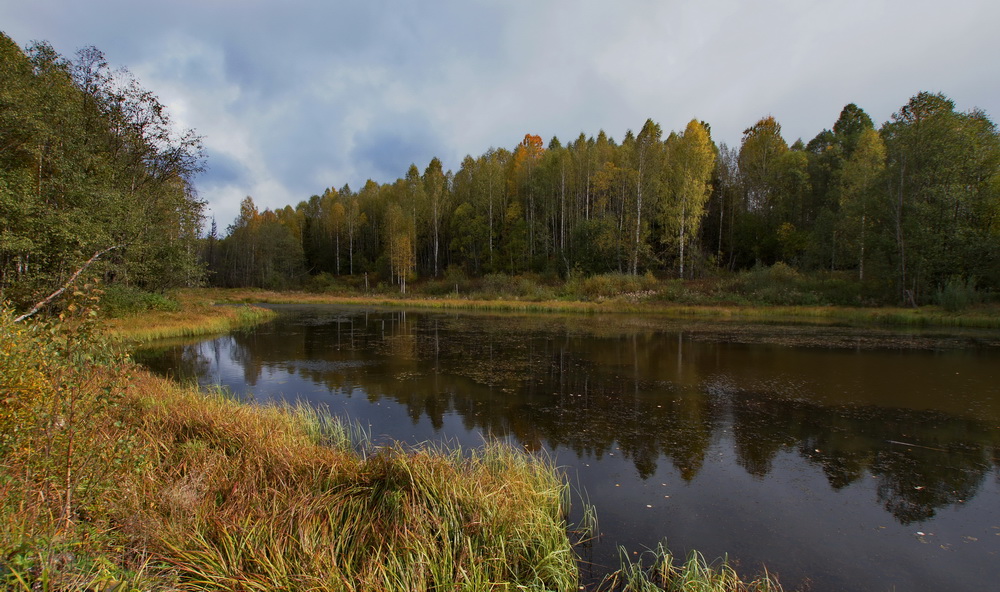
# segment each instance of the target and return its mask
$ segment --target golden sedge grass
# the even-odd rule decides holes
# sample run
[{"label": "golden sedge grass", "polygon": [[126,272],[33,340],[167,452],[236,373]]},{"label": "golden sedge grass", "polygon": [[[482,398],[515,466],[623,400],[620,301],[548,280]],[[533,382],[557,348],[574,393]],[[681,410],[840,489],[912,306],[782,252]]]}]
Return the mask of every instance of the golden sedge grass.
[{"label": "golden sedge grass", "polygon": [[[74,359],[52,358],[57,349],[44,349],[47,331],[32,332],[22,348],[9,346],[25,338],[24,326],[3,322],[4,356],[25,362],[4,367],[34,370],[32,382],[9,398],[18,405],[18,430],[6,430],[0,446],[0,585],[18,589],[74,590],[124,588],[200,590],[576,590],[576,562],[566,529],[565,485],[550,463],[494,442],[472,451],[431,447],[377,449],[356,440],[359,428],[344,425],[323,412],[302,406],[252,406],[239,403],[224,393],[203,393],[153,376],[120,360],[73,377]],[[63,403],[72,391],[74,415],[67,415]]]},{"label": "golden sedge grass", "polygon": [[236,306],[214,306],[204,303],[198,304],[186,302],[180,312],[148,311],[138,315],[106,320],[104,324],[109,335],[113,338],[126,341],[143,342],[174,337],[186,337],[227,332],[231,330],[260,323],[274,318],[277,314],[267,309],[248,305]]},{"label": "golden sedge grass", "polygon": [[[181,452],[170,464],[178,468],[165,485],[175,485],[169,509],[149,518],[159,522],[161,551],[183,583],[195,589],[276,589],[382,590],[479,589],[486,582],[525,589],[571,589],[576,581],[575,561],[566,536],[561,503],[563,486],[549,467],[501,445],[488,445],[480,452],[384,449],[364,460],[347,451],[316,447],[316,427],[297,432],[300,439],[285,443],[285,450],[275,450],[282,423],[301,419],[303,412],[270,408],[251,420],[229,410],[223,415],[202,413],[194,433],[190,419],[164,431],[188,435]],[[243,433],[271,434],[266,450],[255,450]],[[224,469],[222,456],[237,457],[238,474]],[[306,422],[327,421],[311,413]]]},{"label": "golden sedge grass", "polygon": [[213,289],[183,290],[178,298],[183,302],[214,302],[292,304],[339,304],[355,306],[398,307],[432,310],[471,310],[505,312],[552,312],[585,314],[610,313],[654,315],[676,318],[702,318],[719,320],[829,322],[865,325],[988,328],[1000,328],[1000,310],[996,306],[980,305],[961,312],[949,312],[938,306],[926,306],[918,308],[829,306],[685,304],[626,295],[596,300],[541,300],[508,298],[484,299],[448,296],[431,297],[378,295],[364,296],[346,296],[296,292],[281,292],[247,289]]}]

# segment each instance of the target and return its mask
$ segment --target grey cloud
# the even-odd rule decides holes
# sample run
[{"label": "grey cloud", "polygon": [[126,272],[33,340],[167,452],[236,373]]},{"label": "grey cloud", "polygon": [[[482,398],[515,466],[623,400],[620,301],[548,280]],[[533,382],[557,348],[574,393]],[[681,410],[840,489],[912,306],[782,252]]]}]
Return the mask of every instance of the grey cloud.
[{"label": "grey cloud", "polygon": [[428,3],[389,0],[177,1],[153,7],[126,0],[34,0],[29,11],[11,2],[0,5],[0,26],[20,44],[43,38],[67,56],[85,44],[104,49],[110,62],[152,77],[142,81],[156,93],[165,82],[172,97],[181,97],[184,124],[206,134],[212,170],[197,181],[206,199],[231,200],[241,193],[265,200],[305,198],[329,185],[360,187],[368,177],[384,183],[403,175],[411,162],[422,168],[435,155],[453,169],[465,154],[479,155],[492,146],[512,148],[527,131],[567,141],[603,130],[618,139],[651,117],[668,130],[681,129],[692,116],[710,122],[715,140],[737,146],[743,130],[770,113],[782,124],[787,140],[808,139],[833,123],[844,104],[855,101],[880,124],[919,90],[944,91],[963,109],[979,106],[995,117],[1000,113],[1000,63],[990,59],[1000,48],[991,26],[1000,18],[1000,4],[986,0],[845,0],[835,3],[724,0],[684,3],[626,0],[613,4],[558,0],[542,3],[452,0]]},{"label": "grey cloud", "polygon": [[210,156],[205,170],[198,178],[198,183],[208,188],[243,184],[247,184],[250,179],[249,169],[237,159],[221,151],[215,151]]},{"label": "grey cloud", "polygon": [[367,164],[367,168],[375,173],[373,177],[386,181],[404,176],[410,164],[414,164],[422,171],[434,156],[434,150],[439,142],[429,130],[413,129],[389,129],[377,131],[360,139],[352,154],[358,160]]}]

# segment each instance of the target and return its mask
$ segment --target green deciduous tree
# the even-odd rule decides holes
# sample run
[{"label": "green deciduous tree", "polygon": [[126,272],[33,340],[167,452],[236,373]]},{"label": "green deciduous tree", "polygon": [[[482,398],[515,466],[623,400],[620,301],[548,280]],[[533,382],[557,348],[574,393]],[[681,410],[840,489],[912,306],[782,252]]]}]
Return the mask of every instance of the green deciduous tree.
[{"label": "green deciduous tree", "polygon": [[899,293],[909,302],[927,300],[935,287],[954,277],[969,279],[994,275],[998,262],[995,238],[990,234],[991,214],[997,203],[996,180],[1000,164],[1000,142],[995,125],[981,111],[957,112],[952,101],[941,94],[919,93],[895,114],[882,130],[887,155],[886,178],[890,199],[889,216],[895,240],[895,254]]},{"label": "green deciduous tree", "polygon": [[441,233],[444,215],[447,209],[448,183],[439,159],[433,158],[426,169],[423,176],[424,190],[428,204],[428,211],[432,242],[432,273],[436,278],[439,274]]},{"label": "green deciduous tree", "polygon": [[193,191],[191,180],[202,168],[201,140],[191,131],[176,131],[163,105],[125,70],[111,72],[101,52],[95,48],[82,49],[74,62],[64,59],[47,43],[35,43],[22,52],[7,36],[0,34],[0,292],[22,306],[60,286],[98,252],[103,254],[93,269],[101,269],[107,282],[131,284],[151,291],[198,283],[204,277],[196,249],[204,205]]},{"label": "green deciduous tree", "polygon": [[400,293],[406,293],[406,281],[415,268],[415,259],[412,239],[414,232],[412,226],[413,222],[411,217],[408,217],[399,204],[393,203],[388,207],[385,223],[385,234],[387,238],[391,277],[400,287]]},{"label": "green deciduous tree", "polygon": [[626,177],[634,191],[631,206],[628,213],[630,230],[632,238],[631,245],[630,272],[637,276],[640,259],[646,255],[649,250],[647,239],[649,230],[649,210],[652,204],[662,203],[662,192],[664,188],[662,181],[662,171],[664,152],[661,127],[648,118],[640,132],[634,139],[627,135],[622,147],[630,173]]},{"label": "green deciduous tree", "polygon": [[780,258],[781,247],[777,237],[777,230],[781,223],[780,163],[783,156],[789,149],[781,134],[781,125],[770,115],[760,120],[744,132],[738,159],[742,187],[744,191],[744,215],[740,219],[742,227],[741,234],[749,240],[749,244],[744,243],[742,247],[753,253],[753,260],[771,265]]},{"label": "green deciduous tree", "polygon": [[875,209],[875,202],[881,196],[882,180],[886,156],[885,145],[878,133],[871,127],[861,130],[851,155],[843,165],[839,182],[839,207],[842,219],[843,232],[849,243],[853,245],[856,256],[859,280],[864,282],[866,249],[866,242],[872,231],[872,214]]}]

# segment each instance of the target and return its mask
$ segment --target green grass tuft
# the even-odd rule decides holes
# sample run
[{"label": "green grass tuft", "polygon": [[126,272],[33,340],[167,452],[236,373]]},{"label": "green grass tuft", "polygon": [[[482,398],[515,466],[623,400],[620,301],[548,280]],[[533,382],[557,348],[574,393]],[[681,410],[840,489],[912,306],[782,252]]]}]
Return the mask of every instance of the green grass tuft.
[{"label": "green grass tuft", "polygon": [[711,564],[698,552],[691,552],[686,560],[681,561],[672,555],[664,543],[660,543],[657,548],[644,554],[634,561],[628,555],[625,549],[620,550],[622,568],[605,577],[598,589],[604,592],[781,592],[782,588],[776,578],[766,572],[751,580],[743,580],[725,557]]}]

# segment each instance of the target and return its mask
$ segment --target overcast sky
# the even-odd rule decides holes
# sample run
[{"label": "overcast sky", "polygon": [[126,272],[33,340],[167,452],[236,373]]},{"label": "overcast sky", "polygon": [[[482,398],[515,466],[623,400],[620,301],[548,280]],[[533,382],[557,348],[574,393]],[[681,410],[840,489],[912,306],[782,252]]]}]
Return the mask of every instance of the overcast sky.
[{"label": "overcast sky", "polygon": [[1000,2],[996,0],[705,0],[674,1],[417,0],[173,0],[155,3],[144,0],[0,0],[0,29],[21,45],[44,39],[67,57],[88,44],[100,48],[113,66],[126,66],[167,105],[175,122],[204,136],[209,168],[195,183],[222,230],[235,219],[240,199],[250,194],[262,208],[295,204],[332,186],[359,189],[367,179],[391,183],[413,162],[422,170],[434,155],[455,171],[466,154],[477,156],[492,147],[513,148],[527,132],[566,141],[603,130],[617,141],[651,117],[667,131],[680,130],[694,117],[710,123],[714,140],[738,147],[743,130],[770,113],[781,123],[786,141],[808,140],[833,124],[845,103],[858,103],[879,126],[920,90],[946,93],[961,110],[982,107],[995,122],[1000,111]]}]

